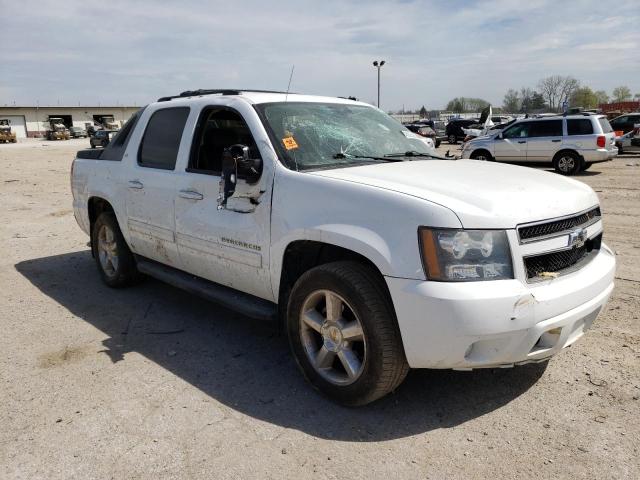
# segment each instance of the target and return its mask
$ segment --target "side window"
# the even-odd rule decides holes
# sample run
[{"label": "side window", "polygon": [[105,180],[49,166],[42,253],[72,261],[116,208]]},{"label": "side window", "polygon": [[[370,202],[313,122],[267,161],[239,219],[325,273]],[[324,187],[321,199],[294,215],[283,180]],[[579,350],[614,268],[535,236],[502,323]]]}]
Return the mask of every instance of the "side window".
[{"label": "side window", "polygon": [[117,132],[111,141],[104,150],[101,156],[101,160],[108,160],[121,161],[128,144],[132,132],[144,108],[142,108],[132,115],[120,131]]},{"label": "side window", "polygon": [[511,127],[507,129],[503,132],[503,138],[507,139],[516,138],[525,138],[529,136],[529,129],[531,122],[516,124]]},{"label": "side window", "polygon": [[562,124],[562,120],[546,120],[544,121],[537,121],[531,122],[531,126],[529,132],[529,137],[542,137],[561,136],[563,135]]},{"label": "side window", "polygon": [[146,127],[141,144],[138,156],[138,164],[145,167],[172,170],[175,168],[176,159],[183,131],[189,112],[189,107],[176,107],[174,108],[166,108],[155,112],[151,117]]},{"label": "side window", "polygon": [[567,119],[567,125],[568,135],[586,135],[593,134],[593,127],[591,119]]},{"label": "side window", "polygon": [[257,146],[246,123],[239,113],[229,109],[212,107],[204,109],[200,116],[194,137],[189,163],[187,171],[191,172],[220,175],[222,168],[222,157],[225,149],[236,144],[241,144],[249,147],[249,154],[251,158],[259,158],[260,156]]}]

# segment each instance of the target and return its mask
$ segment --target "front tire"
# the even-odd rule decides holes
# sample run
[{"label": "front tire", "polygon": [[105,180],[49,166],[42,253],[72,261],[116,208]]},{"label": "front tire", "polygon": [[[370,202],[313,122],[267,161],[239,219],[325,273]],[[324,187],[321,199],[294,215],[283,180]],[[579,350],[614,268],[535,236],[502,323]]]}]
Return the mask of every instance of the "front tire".
[{"label": "front tire", "polygon": [[335,401],[348,406],[365,405],[378,399],[397,388],[404,379],[409,369],[405,356],[399,330],[391,302],[382,279],[373,269],[359,263],[346,261],[326,264],[313,268],[302,275],[292,288],[287,310],[287,328],[290,345],[296,362],[309,382],[317,389]]},{"label": "front tire", "polygon": [[553,160],[553,165],[556,172],[565,175],[574,175],[578,173],[582,168],[582,161],[576,153],[572,152],[560,152]]},{"label": "front tire", "polygon": [[93,226],[91,242],[93,255],[102,279],[109,287],[120,288],[133,284],[139,276],[136,266],[134,257],[127,244],[119,228],[115,215],[111,212],[104,212],[98,217]]},{"label": "front tire", "polygon": [[457,138],[455,134],[451,134],[449,135],[448,136],[448,143],[451,144],[457,144]]}]

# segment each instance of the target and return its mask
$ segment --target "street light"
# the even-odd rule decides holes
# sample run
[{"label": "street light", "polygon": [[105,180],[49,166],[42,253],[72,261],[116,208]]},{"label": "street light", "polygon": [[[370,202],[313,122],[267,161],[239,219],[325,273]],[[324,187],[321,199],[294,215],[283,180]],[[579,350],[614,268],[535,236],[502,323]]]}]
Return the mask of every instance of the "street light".
[{"label": "street light", "polygon": [[377,61],[377,60],[373,62],[373,66],[377,68],[377,82],[378,80],[377,87],[377,105],[379,109],[380,107],[380,71],[381,67],[385,64],[385,60]]}]

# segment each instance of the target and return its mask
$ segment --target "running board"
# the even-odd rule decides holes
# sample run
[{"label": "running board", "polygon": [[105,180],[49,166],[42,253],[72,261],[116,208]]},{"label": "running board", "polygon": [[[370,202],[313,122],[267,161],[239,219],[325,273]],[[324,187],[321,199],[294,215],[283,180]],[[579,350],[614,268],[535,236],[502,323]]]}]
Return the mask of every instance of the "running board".
[{"label": "running board", "polygon": [[142,257],[136,256],[138,270],[142,273],[201,297],[254,319],[265,320],[275,320],[277,316],[277,305],[268,301],[210,281]]}]

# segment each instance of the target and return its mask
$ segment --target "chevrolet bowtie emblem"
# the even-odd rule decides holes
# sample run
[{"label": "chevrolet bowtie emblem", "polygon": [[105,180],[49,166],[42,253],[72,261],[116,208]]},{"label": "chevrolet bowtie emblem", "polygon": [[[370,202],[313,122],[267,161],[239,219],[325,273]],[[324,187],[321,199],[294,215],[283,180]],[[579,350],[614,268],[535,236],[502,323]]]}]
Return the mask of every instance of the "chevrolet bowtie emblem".
[{"label": "chevrolet bowtie emblem", "polygon": [[583,228],[579,228],[569,233],[568,240],[568,247],[572,247],[579,248],[585,244],[586,240],[586,230]]}]

